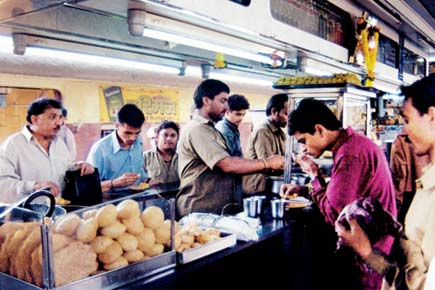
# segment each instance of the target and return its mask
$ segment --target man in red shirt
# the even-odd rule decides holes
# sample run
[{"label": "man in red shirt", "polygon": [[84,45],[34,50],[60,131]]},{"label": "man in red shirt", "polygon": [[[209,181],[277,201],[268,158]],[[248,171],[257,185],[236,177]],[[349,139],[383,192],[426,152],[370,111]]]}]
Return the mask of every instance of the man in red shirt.
[{"label": "man in red shirt", "polygon": [[[384,154],[377,145],[365,136],[357,133],[351,128],[344,129],[341,123],[330,109],[320,101],[313,99],[303,99],[298,106],[289,116],[288,132],[296,139],[303,151],[303,155],[298,157],[297,161],[301,166],[302,170],[310,176],[313,189],[310,196],[324,217],[325,221],[333,227],[335,222],[343,208],[351,202],[364,197],[373,197],[379,200],[385,210],[396,216],[395,192],[388,163]],[[362,289],[381,289],[382,276],[366,268],[363,263],[356,262],[361,272],[359,275]],[[326,183],[318,166],[312,159],[318,158],[327,150],[332,151],[333,165],[329,183]],[[389,238],[383,238],[374,247],[385,253],[389,253],[393,240]],[[282,189],[283,193],[291,193],[300,191],[300,186],[284,185]],[[359,289],[357,285],[348,285],[353,289]]]}]

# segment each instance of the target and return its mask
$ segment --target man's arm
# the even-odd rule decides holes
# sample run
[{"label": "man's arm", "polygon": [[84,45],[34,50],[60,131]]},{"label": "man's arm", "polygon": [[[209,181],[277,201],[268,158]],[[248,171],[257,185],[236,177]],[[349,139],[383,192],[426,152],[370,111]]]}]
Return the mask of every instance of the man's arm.
[{"label": "man's arm", "polygon": [[227,157],[222,159],[216,163],[215,167],[226,173],[241,174],[248,174],[261,172],[265,172],[268,170],[282,170],[284,167],[284,157],[275,155],[265,159],[248,159],[237,157]]}]

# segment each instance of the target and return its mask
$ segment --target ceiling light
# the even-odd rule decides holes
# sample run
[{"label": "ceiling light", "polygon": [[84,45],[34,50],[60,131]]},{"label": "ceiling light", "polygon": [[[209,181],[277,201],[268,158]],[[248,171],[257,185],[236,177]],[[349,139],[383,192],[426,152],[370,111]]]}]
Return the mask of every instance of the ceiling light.
[{"label": "ceiling light", "polygon": [[275,62],[267,55],[262,55],[262,54],[234,48],[227,46],[216,44],[209,42],[188,37],[183,36],[157,30],[146,28],[144,30],[143,36],[161,40],[198,48],[214,52],[219,52],[230,55],[242,58],[259,62],[272,65]]},{"label": "ceiling light", "polygon": [[0,36],[0,52],[7,52],[11,53],[13,50],[13,42],[11,37],[7,36]]},{"label": "ceiling light", "polygon": [[92,63],[102,65],[112,65],[138,69],[157,72],[173,74],[179,74],[181,69],[174,67],[154,64],[143,62],[117,58],[79,53],[59,50],[35,47],[27,47],[26,54],[28,56],[37,56],[51,58],[55,58],[69,61],[80,62]]},{"label": "ceiling light", "polygon": [[[256,86],[263,86],[272,88],[273,82],[272,80],[269,80],[252,77],[237,75],[229,74],[218,72],[209,72],[207,77],[214,79],[218,79],[224,81],[253,85]],[[201,67],[193,66],[188,66],[186,70],[186,75],[188,76],[201,78],[203,75],[203,70]]]}]

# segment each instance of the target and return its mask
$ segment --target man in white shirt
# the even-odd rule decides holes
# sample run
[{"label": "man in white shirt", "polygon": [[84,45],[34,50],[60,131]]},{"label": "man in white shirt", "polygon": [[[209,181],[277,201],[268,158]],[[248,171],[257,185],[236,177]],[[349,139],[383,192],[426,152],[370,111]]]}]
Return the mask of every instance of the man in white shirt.
[{"label": "man in white shirt", "polygon": [[[27,117],[28,125],[24,126],[22,130],[8,137],[4,142],[0,148],[0,202],[9,203],[16,202],[32,192],[39,189],[50,187],[54,196],[58,195],[64,189],[64,178],[66,170],[70,169],[74,164],[71,156],[64,142],[59,139],[57,135],[63,123],[63,118],[60,104],[57,100],[48,98],[39,98],[30,104],[27,113]],[[83,162],[75,164],[81,171],[81,175],[92,174],[95,170],[90,164]]]}]

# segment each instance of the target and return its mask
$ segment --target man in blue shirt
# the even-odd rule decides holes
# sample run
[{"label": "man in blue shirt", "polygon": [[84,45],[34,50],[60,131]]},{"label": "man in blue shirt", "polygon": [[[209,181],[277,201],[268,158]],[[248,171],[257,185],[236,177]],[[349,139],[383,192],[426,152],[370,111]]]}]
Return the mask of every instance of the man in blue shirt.
[{"label": "man in blue shirt", "polygon": [[[228,147],[230,150],[230,156],[243,157],[243,155],[240,140],[240,133],[238,128],[250,106],[248,101],[243,95],[233,94],[228,99],[228,105],[229,109],[225,114],[225,118],[224,118],[216,124],[216,129],[222,133],[224,137]],[[242,204],[242,177],[237,175],[236,180],[236,185],[237,197],[239,204]]]},{"label": "man in blue shirt", "polygon": [[140,135],[145,119],[143,112],[134,104],[125,104],[119,111],[117,115],[117,121],[115,125],[115,131],[101,139],[93,145],[86,160],[95,167],[97,167],[100,174],[102,191],[114,190],[122,190],[134,184],[138,184],[140,180],[148,177],[143,168],[143,153],[142,140]]},{"label": "man in blue shirt", "polygon": [[216,124],[216,128],[222,133],[229,148],[231,156],[243,157],[242,150],[240,140],[240,133],[238,128],[250,106],[248,100],[242,95],[234,94],[228,98],[228,102],[229,110],[225,114],[225,118]]}]

